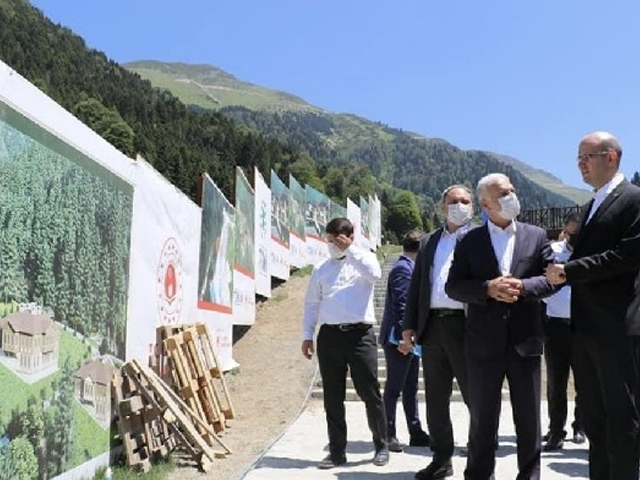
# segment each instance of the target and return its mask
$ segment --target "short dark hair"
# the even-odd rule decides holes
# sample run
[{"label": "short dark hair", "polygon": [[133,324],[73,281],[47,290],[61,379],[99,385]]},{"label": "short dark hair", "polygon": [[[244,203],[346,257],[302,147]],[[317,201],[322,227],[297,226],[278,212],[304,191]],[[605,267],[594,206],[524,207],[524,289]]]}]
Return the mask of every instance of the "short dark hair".
[{"label": "short dark hair", "polygon": [[424,234],[424,232],[420,229],[416,228],[411,230],[404,235],[402,239],[402,243],[403,251],[407,253],[414,253],[419,251],[420,245],[420,241]]},{"label": "short dark hair", "polygon": [[563,225],[566,226],[570,223],[580,223],[580,219],[578,214],[572,213],[569,214],[565,216]]},{"label": "short dark hair", "polygon": [[328,234],[337,235],[343,234],[349,236],[354,233],[354,229],[353,225],[349,219],[342,217],[338,217],[329,221],[325,228],[325,232]]}]

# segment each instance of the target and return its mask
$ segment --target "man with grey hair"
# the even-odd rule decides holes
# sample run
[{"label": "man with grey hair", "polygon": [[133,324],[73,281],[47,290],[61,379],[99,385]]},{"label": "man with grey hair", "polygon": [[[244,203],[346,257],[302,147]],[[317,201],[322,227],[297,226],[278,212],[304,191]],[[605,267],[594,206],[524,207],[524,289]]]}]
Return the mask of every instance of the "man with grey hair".
[{"label": "man with grey hair", "polygon": [[518,480],[536,480],[540,478],[541,433],[540,416],[541,388],[541,356],[543,352],[543,329],[540,299],[552,293],[554,287],[545,279],[544,268],[554,259],[545,231],[541,228],[515,221],[521,208],[513,186],[508,177],[498,172],[484,177],[478,183],[477,191],[481,207],[489,216],[486,224],[469,232],[458,244],[455,250],[445,289],[449,297],[467,305],[465,345],[468,403],[470,415],[469,440],[469,452],[465,474],[465,480],[486,480],[494,478],[495,460],[494,446],[500,411],[502,387],[505,377],[509,385],[511,403],[517,435]]},{"label": "man with grey hair", "polygon": [[547,276],[553,284],[568,284],[572,287],[571,309],[574,373],[584,427],[589,441],[589,458],[590,478],[598,480],[629,480],[638,478],[638,452],[639,420],[637,399],[640,341],[640,189],[627,181],[619,171],[622,149],[616,137],[609,133],[600,131],[587,134],[579,143],[577,162],[584,181],[595,190],[594,199],[585,207],[578,234],[572,238],[573,250],[571,258],[564,264],[553,264],[548,267]]},{"label": "man with grey hair", "polygon": [[444,226],[428,234],[423,241],[416,260],[407,297],[403,327],[405,355],[415,343],[422,345],[422,357],[426,399],[427,423],[430,434],[430,445],[433,455],[431,463],[415,475],[416,480],[429,480],[453,475],[452,458],[454,450],[453,430],[450,415],[450,403],[453,379],[457,380],[464,400],[466,401],[466,372],[463,351],[465,328],[464,304],[449,297],[444,290],[455,247],[459,240],[469,231],[473,214],[472,193],[465,185],[452,185],[443,192],[441,208],[446,218]]}]

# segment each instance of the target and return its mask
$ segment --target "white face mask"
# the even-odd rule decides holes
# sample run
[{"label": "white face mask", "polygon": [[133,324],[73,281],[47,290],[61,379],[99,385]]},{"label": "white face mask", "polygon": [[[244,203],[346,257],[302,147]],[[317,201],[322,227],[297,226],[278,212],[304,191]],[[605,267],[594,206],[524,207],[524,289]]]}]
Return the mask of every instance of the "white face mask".
[{"label": "white face mask", "polygon": [[344,257],[345,257],[345,253],[339,248],[334,244],[329,242],[327,245],[330,256],[335,259],[340,259]]},{"label": "white face mask", "polygon": [[503,219],[508,220],[513,220],[519,215],[520,211],[520,204],[518,198],[515,193],[510,193],[509,195],[502,197],[498,199],[501,209],[499,214]]},{"label": "white face mask", "polygon": [[470,221],[473,214],[473,210],[470,204],[456,203],[447,205],[447,220],[451,223],[456,226],[460,226],[464,225]]}]

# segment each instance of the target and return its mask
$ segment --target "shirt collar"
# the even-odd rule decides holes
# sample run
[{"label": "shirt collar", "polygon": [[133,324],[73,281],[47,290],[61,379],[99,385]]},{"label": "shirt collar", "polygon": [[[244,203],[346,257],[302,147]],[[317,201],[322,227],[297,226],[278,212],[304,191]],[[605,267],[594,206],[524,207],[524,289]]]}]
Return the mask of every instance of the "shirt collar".
[{"label": "shirt collar", "polygon": [[490,220],[488,220],[487,223],[489,230],[490,234],[503,234],[514,235],[516,231],[516,223],[517,222],[513,221],[504,229],[496,225]]},{"label": "shirt collar", "polygon": [[470,228],[471,225],[470,222],[458,228],[455,232],[451,233],[447,230],[446,223],[443,227],[443,231],[442,235],[448,238],[449,237],[455,237],[456,239],[460,239]]},{"label": "shirt collar", "polygon": [[612,179],[597,190],[594,195],[594,199],[598,200],[599,199],[603,199],[607,197],[624,179],[624,175],[622,173],[618,172]]}]

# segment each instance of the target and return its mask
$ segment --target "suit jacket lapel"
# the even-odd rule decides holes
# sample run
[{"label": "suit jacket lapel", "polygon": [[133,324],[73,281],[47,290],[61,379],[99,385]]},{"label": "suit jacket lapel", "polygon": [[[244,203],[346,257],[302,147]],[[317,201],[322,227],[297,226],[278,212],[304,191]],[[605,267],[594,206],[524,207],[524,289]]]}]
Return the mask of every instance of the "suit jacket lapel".
[{"label": "suit jacket lapel", "polygon": [[512,257],[510,273],[514,276],[516,276],[515,274],[517,266],[522,256],[524,249],[524,243],[526,240],[525,224],[516,221],[516,229],[515,234],[513,255]]},{"label": "suit jacket lapel", "polygon": [[594,202],[593,197],[588,203],[582,206],[580,213],[580,226],[575,239],[573,242],[573,248],[575,249],[581,242],[585,235],[585,230],[589,226],[586,223],[588,216]]},{"label": "suit jacket lapel", "polygon": [[432,235],[428,242],[427,252],[427,263],[430,269],[432,268],[436,250],[439,241],[443,232],[443,228],[438,228]]},{"label": "suit jacket lapel", "polygon": [[486,255],[487,261],[491,263],[494,271],[496,273],[495,277],[500,276],[501,274],[499,263],[492,245],[489,229],[488,223],[486,223],[481,227],[484,231],[484,235],[481,236],[482,244],[478,246],[480,247],[480,251],[484,250],[488,253]]},{"label": "suit jacket lapel", "polygon": [[627,181],[623,180],[604,200],[600,206],[594,214],[591,219],[587,224],[587,226],[597,221],[603,214],[619,197],[623,189],[626,187]]}]

